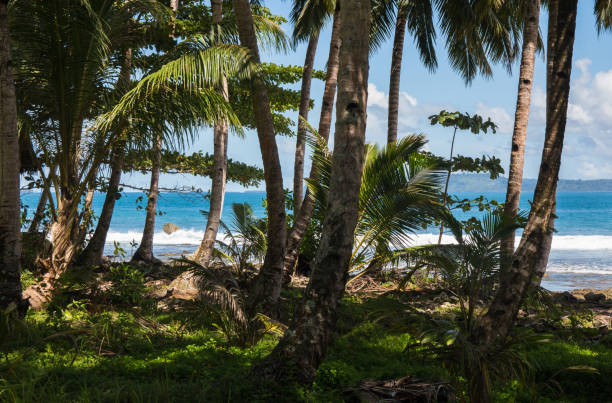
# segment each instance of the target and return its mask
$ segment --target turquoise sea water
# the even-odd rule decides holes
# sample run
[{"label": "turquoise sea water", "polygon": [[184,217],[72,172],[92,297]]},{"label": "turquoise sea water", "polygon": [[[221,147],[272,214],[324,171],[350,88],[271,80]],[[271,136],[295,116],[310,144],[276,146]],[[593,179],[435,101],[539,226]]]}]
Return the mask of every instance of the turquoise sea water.
[{"label": "turquoise sea water", "polygon": [[[612,192],[590,192],[588,193],[559,193],[557,197],[557,208],[556,233],[554,239],[546,277],[542,285],[553,290],[561,290],[575,288],[612,288]],[[162,214],[156,219],[155,250],[156,255],[188,253],[193,252],[202,239],[205,222],[200,210],[207,210],[209,205],[203,194],[195,193],[162,193],[159,198],[158,207]],[[106,254],[112,254],[114,242],[118,242],[130,254],[130,241],[139,242],[145,218],[146,195],[140,193],[124,193],[117,202],[107,242]],[[249,202],[257,216],[263,216],[265,212],[262,203],[265,196],[265,192],[228,192],[226,195],[223,219],[229,221],[230,204],[238,202]],[[30,213],[35,207],[40,194],[35,193],[23,193],[22,204],[29,206]],[[415,236],[415,243],[431,242],[436,238],[433,229]],[[168,236],[162,230],[162,226],[168,222],[178,225],[182,229]],[[95,213],[100,212],[104,199],[104,194],[95,194],[93,205]],[[504,193],[483,193],[486,198],[504,201]],[[531,194],[524,194],[521,200],[521,209],[528,209]],[[458,193],[457,196],[464,198],[475,198],[481,193]],[[472,213],[458,213],[460,218],[467,218]],[[451,237],[445,237],[445,241],[451,241]]]}]

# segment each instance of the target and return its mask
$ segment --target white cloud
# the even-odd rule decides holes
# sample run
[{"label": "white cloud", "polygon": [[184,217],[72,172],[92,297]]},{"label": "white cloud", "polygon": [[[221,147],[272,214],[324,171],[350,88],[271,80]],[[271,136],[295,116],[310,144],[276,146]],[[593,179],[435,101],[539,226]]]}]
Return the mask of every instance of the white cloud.
[{"label": "white cloud", "polygon": [[492,107],[487,105],[483,103],[477,103],[477,114],[481,115],[484,119],[491,118],[492,121],[498,125],[498,132],[505,134],[511,134],[513,130],[514,119],[510,115],[503,107]]},{"label": "white cloud", "polygon": [[[445,108],[443,106],[426,104],[422,104],[418,102],[417,98],[405,92],[400,92],[399,97],[398,132],[398,136],[401,137],[408,134],[421,132],[429,126],[429,122],[427,117]],[[367,141],[383,144],[386,142],[387,134],[388,112],[388,95],[377,88],[375,84],[369,82],[368,89],[368,110],[367,133]]]},{"label": "white cloud", "polygon": [[368,107],[373,106],[378,106],[382,108],[388,108],[388,96],[377,88],[374,84],[370,83],[368,85]]}]

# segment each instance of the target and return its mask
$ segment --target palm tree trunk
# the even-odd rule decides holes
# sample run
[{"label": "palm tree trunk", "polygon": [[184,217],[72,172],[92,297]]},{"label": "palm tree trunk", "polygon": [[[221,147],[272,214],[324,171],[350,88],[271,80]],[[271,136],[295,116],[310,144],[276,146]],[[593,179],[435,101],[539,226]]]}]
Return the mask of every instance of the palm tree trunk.
[{"label": "palm tree trunk", "polygon": [[[326,140],[329,138],[338,78],[339,62],[339,54],[341,46],[340,28],[341,24],[340,9],[340,0],[337,0],[334,15],[327,66],[327,70],[318,130],[319,135]],[[292,227],[288,237],[287,246],[283,266],[283,272],[284,282],[287,283],[290,279],[290,275],[294,270],[297,261],[299,248],[313,213],[314,202],[308,189],[298,212],[295,214],[293,227]],[[315,168],[311,166],[310,178],[316,179],[318,175]]]},{"label": "palm tree trunk", "polygon": [[158,260],[153,257],[153,239],[154,235],[157,200],[159,195],[158,186],[160,173],[161,151],[161,135],[158,134],[156,137],[153,150],[153,155],[151,179],[147,206],[145,224],[141,241],[139,246],[131,260],[135,262],[158,263]]},{"label": "palm tree trunk", "polygon": [[369,62],[368,58],[369,46],[370,0],[353,0],[350,7],[341,8],[342,21],[341,34],[343,42],[340,52],[340,70],[336,111],[335,143],[327,214],[324,221],[321,243],[314,261],[312,274],[302,302],[290,328],[269,357],[256,369],[266,376],[277,379],[290,377],[299,382],[312,382],[318,366],[325,356],[335,327],[339,302],[343,294],[348,276],[348,267],[354,243],[354,232],[358,217],[360,188],[364,157]]},{"label": "palm tree trunk", "polygon": [[[527,3],[527,14],[523,34],[523,45],[521,58],[515,119],[512,141],[511,155],[505,204],[505,215],[512,218],[517,216],[521,192],[524,163],[525,143],[529,118],[530,105],[538,37],[540,8],[540,0],[532,0]],[[514,250],[515,234],[513,230],[502,242],[501,248],[504,258],[501,262],[509,262]]]},{"label": "palm tree trunk", "polygon": [[[268,220],[267,238],[268,248],[253,291],[252,307],[262,302],[269,313],[276,308],[277,302],[280,296],[283,262],[287,233],[282,172],[267,91],[265,84],[259,76],[251,79],[253,108],[261,152],[263,161],[266,189]],[[253,18],[248,0],[233,0],[234,8],[241,44],[249,49],[255,62],[260,63],[258,46],[253,24]]]},{"label": "palm tree trunk", "polygon": [[534,277],[543,275],[548,258],[552,236],[556,197],[556,189],[559,173],[567,115],[574,40],[576,26],[577,0],[550,0],[549,6],[548,56],[547,67],[547,115],[545,141],[539,174],[529,218],[520,243],[512,259],[512,263],[501,279],[499,290],[483,318],[481,326],[481,342],[488,346],[492,346],[497,342],[502,342],[507,336],[520,305]]},{"label": "palm tree trunk", "polygon": [[[195,260],[206,266],[209,264],[216,239],[221,219],[224,200],[227,171],[227,159],[228,123],[225,119],[214,123],[214,145],[213,164],[210,205],[205,234],[200,246],[195,254]],[[211,0],[213,24],[219,24],[222,20],[222,13],[223,9],[221,0]],[[227,102],[229,100],[229,96],[227,79],[223,78],[222,85],[219,92]]]},{"label": "palm tree trunk", "polygon": [[393,143],[397,140],[399,101],[399,94],[402,62],[407,15],[405,8],[400,6],[397,15],[391,64],[389,95],[388,126],[388,133],[387,144]]},{"label": "palm tree trunk", "polygon": [[307,121],[310,107],[310,96],[313,70],[319,35],[319,31],[315,31],[310,37],[305,58],[301,89],[296,145],[294,169],[294,185],[293,189],[294,205],[294,216],[297,216],[302,203],[304,183],[304,165],[305,147],[306,125],[302,120]]},{"label": "palm tree trunk", "polygon": [[82,266],[101,266],[104,262],[104,258],[103,254],[107,236],[110,226],[114,209],[115,203],[118,198],[119,187],[124,158],[124,151],[122,147],[116,147],[113,152],[111,159],[111,172],[107,191],[102,209],[96,228],[92,237],[84,250],[78,260],[78,264]]},{"label": "palm tree trunk", "polygon": [[[79,257],[77,263],[82,266],[100,266],[104,264],[104,248],[114,209],[115,203],[118,198],[120,181],[124,162],[125,154],[124,144],[123,140],[119,140],[112,149],[110,166],[111,170],[108,187],[105,199],[95,231],[86,247]],[[124,53],[120,74],[116,84],[116,88],[123,93],[128,91],[130,86],[132,62],[133,53],[131,48],[127,48]]]},{"label": "palm tree trunk", "polygon": [[33,216],[32,220],[28,229],[28,233],[37,233],[41,222],[44,216],[44,212],[47,205],[48,197],[49,194],[48,189],[43,189],[41,193],[39,201],[35,212]]},{"label": "palm tree trunk", "polygon": [[27,306],[22,299],[22,291],[20,277],[21,242],[20,235],[20,191],[19,187],[20,175],[19,147],[17,125],[17,115],[15,89],[11,67],[9,25],[8,20],[8,0],[0,0],[0,309],[4,310],[12,304],[16,304],[20,309]]}]

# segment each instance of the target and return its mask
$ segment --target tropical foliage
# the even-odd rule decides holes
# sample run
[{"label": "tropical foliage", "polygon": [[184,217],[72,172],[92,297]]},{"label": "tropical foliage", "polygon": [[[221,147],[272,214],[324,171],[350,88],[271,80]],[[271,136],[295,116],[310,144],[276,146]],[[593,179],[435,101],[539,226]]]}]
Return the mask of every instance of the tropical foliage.
[{"label": "tropical foliage", "polygon": [[[437,215],[440,207],[439,192],[443,174],[429,156],[420,153],[426,142],[423,136],[414,135],[406,137],[380,150],[375,144],[366,146],[365,159],[359,201],[359,212],[357,226],[355,230],[355,244],[349,266],[349,272],[364,274],[367,269],[376,267],[380,268],[388,263],[398,263],[404,253],[400,252],[410,244],[412,235]],[[316,214],[320,217],[325,217],[331,174],[331,156],[324,141],[311,128],[312,134],[310,141],[314,149],[313,160],[320,180],[306,180],[312,195],[316,202]]]}]

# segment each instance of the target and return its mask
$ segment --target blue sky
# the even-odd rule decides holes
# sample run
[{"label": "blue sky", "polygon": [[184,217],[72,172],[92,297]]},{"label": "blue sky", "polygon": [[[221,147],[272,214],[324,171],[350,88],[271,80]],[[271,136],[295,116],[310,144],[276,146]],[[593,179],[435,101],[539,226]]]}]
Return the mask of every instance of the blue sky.
[{"label": "blue sky", "polygon": [[[498,134],[479,136],[468,133],[459,133],[456,145],[456,153],[468,156],[494,155],[501,159],[503,166],[507,170],[517,88],[518,63],[510,76],[502,67],[495,67],[493,78],[476,78],[470,86],[466,86],[458,74],[450,68],[442,38],[438,38],[437,53],[440,67],[433,73],[428,72],[421,63],[411,39],[407,34],[403,60],[399,118],[399,137],[411,133],[424,133],[429,141],[427,148],[438,155],[448,155],[450,148],[451,130],[430,126],[426,117],[443,109],[476,113],[493,119],[499,126]],[[593,12],[593,0],[580,0],[579,7],[567,131],[561,173],[563,179],[577,179],[612,178],[612,33],[597,34]],[[384,144],[386,138],[388,85],[392,43],[391,38],[370,58],[367,141]],[[545,89],[545,71],[544,56],[540,55],[537,61],[526,151],[525,178],[537,177],[544,133]],[[229,157],[262,167],[261,158],[256,133],[250,131],[244,140],[232,135],[229,142]],[[295,138],[277,137],[286,189],[292,187]],[[211,184],[208,179],[182,175],[162,175],[161,186],[194,186],[207,190]],[[305,49],[304,44],[288,54],[263,53],[262,59],[280,64],[303,64]],[[315,68],[324,69],[327,57],[330,32],[328,27],[321,33]],[[309,122],[317,128],[323,83],[315,80],[312,91],[315,107],[310,113]],[[189,151],[201,150],[212,153],[212,129],[201,129],[200,135]],[[287,16],[290,1],[267,0],[263,2],[276,14]],[[149,177],[134,173],[127,182],[147,187]],[[547,15],[544,9],[540,21],[541,30],[545,35]],[[228,191],[246,190],[235,184],[228,184]],[[285,27],[288,34],[292,30],[288,23]]]}]

